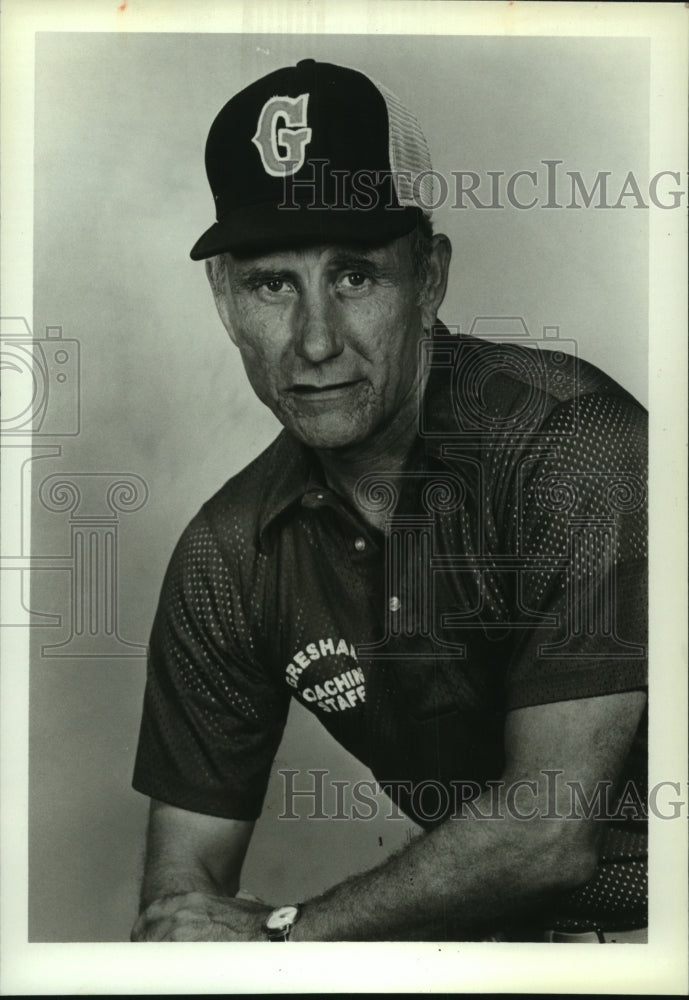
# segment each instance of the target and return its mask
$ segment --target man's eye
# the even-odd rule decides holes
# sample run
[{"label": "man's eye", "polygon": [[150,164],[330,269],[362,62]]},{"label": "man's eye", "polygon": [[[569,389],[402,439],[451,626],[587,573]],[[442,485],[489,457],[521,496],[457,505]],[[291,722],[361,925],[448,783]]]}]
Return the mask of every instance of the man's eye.
[{"label": "man's eye", "polygon": [[280,278],[273,278],[264,282],[262,287],[271,293],[276,294],[287,290],[287,284],[285,280]]},{"label": "man's eye", "polygon": [[343,276],[343,284],[346,289],[358,289],[364,287],[369,281],[369,276],[362,272],[350,272]]}]

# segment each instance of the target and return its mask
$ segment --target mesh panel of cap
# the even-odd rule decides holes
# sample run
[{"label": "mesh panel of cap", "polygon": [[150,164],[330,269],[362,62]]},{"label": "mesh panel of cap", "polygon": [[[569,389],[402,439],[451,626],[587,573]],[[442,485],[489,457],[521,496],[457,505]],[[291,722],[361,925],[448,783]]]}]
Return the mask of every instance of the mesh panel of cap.
[{"label": "mesh panel of cap", "polygon": [[[401,205],[408,207],[421,207],[428,216],[431,212],[425,207],[435,203],[435,179],[433,173],[426,174],[419,183],[417,196],[415,199],[412,185],[415,178],[424,171],[432,171],[430,155],[425,138],[415,117],[389,89],[377,81],[373,81],[385,100],[389,121],[389,155],[391,168],[394,173],[395,188]],[[408,177],[396,175],[397,171],[411,173],[411,184]]]}]

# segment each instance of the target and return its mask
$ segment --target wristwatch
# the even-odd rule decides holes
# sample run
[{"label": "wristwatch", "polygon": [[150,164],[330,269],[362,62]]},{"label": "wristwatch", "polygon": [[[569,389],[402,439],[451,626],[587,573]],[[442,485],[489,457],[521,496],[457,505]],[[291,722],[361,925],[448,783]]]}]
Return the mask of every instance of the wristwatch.
[{"label": "wristwatch", "polygon": [[289,904],[274,909],[268,916],[264,925],[264,930],[267,936],[268,941],[275,942],[284,942],[288,941],[292,928],[298,919],[300,914],[300,909],[299,905]]}]

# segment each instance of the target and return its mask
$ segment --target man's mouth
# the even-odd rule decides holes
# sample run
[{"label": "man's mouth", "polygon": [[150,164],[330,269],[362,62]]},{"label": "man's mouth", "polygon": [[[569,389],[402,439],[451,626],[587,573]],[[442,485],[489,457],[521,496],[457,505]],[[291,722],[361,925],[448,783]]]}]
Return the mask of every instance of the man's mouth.
[{"label": "man's mouth", "polygon": [[300,383],[292,385],[289,391],[295,395],[317,397],[335,393],[340,391],[344,391],[359,384],[363,380],[359,379],[353,379],[342,381],[329,383],[322,385],[307,383]]}]

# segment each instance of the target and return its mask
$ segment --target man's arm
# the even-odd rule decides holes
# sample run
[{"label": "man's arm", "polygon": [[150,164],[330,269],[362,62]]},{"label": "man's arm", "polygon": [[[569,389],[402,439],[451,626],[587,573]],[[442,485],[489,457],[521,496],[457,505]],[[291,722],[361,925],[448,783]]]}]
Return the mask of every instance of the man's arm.
[{"label": "man's arm", "polygon": [[[578,781],[590,796],[599,781],[614,781],[627,753],[646,700],[641,691],[517,709],[508,715],[505,736],[507,757],[501,810],[505,819],[450,818],[437,829],[417,839],[377,869],[350,879],[307,904],[293,934],[294,938],[325,940],[395,938],[420,924],[441,921],[447,916],[468,929],[522,908],[547,901],[553,893],[575,887],[591,878],[597,861],[596,845],[599,823],[594,819],[517,819],[514,812],[568,815],[571,811],[571,796],[566,780]],[[546,769],[560,769],[558,806],[548,801],[548,784],[542,772]],[[510,809],[504,798],[519,780],[536,783],[523,788]],[[475,803],[485,815],[491,814],[490,795],[485,795]]]},{"label": "man's arm", "polygon": [[[403,939],[420,928],[451,917],[454,923],[469,929],[549,899],[553,895],[587,881],[596,869],[598,824],[595,819],[569,818],[572,803],[567,781],[576,781],[591,799],[599,782],[615,782],[644,709],[645,692],[636,691],[524,708],[508,713],[505,734],[506,762],[500,819],[480,819],[476,813],[490,814],[493,807],[490,795],[481,796],[463,818],[451,818],[435,830],[423,835],[375,869],[350,878],[315,899],[308,900],[292,933],[292,940],[350,940]],[[205,925],[208,940],[262,940],[262,923],[269,908],[247,908],[240,900],[183,896],[162,903],[156,919],[165,923],[167,940],[199,939]],[[557,804],[549,800],[551,788],[542,771],[559,770]],[[519,819],[515,813],[534,814],[532,819]]]},{"label": "man's arm", "polygon": [[181,900],[188,894],[202,894],[211,897],[236,895],[241,869],[254,827],[254,822],[228,819],[200,814],[151,799],[148,828],[145,866],[141,894],[141,914],[132,931],[132,940],[162,940],[175,929],[166,916],[159,915],[161,901]]}]

